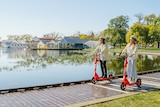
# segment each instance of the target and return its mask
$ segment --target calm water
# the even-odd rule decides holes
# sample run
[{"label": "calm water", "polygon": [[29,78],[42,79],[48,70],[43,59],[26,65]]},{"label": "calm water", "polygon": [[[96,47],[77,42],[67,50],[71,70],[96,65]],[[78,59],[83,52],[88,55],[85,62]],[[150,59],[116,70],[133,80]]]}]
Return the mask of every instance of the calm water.
[{"label": "calm water", "polygon": [[[35,51],[20,49],[10,49],[0,48],[0,85],[0,89],[16,88],[21,87],[33,86],[51,84],[57,83],[70,82],[82,80],[87,80],[92,78],[93,74],[93,70],[94,66],[93,61],[93,57],[89,57],[85,56],[85,52],[81,51],[55,51],[51,50],[49,51],[40,50],[42,51],[33,50]],[[143,71],[155,69],[159,69],[160,67],[160,56],[143,55],[139,55],[138,57],[137,66],[137,71]],[[117,55],[111,54],[110,59],[107,63],[108,67],[108,71],[114,75],[122,73],[123,69],[123,58],[121,58]],[[98,65],[97,71],[101,76],[101,72],[99,66]]]}]

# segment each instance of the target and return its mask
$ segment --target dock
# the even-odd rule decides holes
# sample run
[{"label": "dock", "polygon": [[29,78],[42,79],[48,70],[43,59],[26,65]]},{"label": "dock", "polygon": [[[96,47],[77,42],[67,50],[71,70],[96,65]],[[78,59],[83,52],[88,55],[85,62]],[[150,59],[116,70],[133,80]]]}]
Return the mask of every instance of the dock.
[{"label": "dock", "polygon": [[112,82],[106,81],[100,81],[95,84],[93,84],[90,82],[81,82],[81,84],[77,84],[71,83],[67,85],[63,85],[55,87],[49,86],[51,87],[40,89],[40,88],[29,90],[24,90],[22,89],[18,91],[14,92],[5,92],[0,94],[0,107],[60,107],[64,106],[69,107],[77,107],[94,104],[97,103],[108,101],[118,98],[140,93],[142,92],[146,92],[151,90],[160,89],[160,72],[155,72],[151,73],[146,73],[142,75],[138,75],[138,77],[142,79],[142,85],[140,89],[136,86],[128,86],[126,87],[126,91],[124,91],[120,89],[120,85],[122,80],[122,78],[114,78]]}]

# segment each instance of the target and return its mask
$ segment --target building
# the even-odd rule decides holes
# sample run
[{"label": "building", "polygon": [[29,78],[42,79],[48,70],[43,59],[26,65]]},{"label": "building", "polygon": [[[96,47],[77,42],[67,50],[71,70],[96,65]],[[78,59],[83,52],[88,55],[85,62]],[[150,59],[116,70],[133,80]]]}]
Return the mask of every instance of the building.
[{"label": "building", "polygon": [[30,44],[30,49],[47,49],[52,50],[50,49],[57,50],[79,50],[84,49],[84,43],[88,41],[89,40],[82,40],[78,38],[75,38],[65,37],[60,40],[55,40],[52,38],[45,38],[33,39],[31,43]]},{"label": "building", "polygon": [[78,38],[75,38],[66,37],[62,38],[62,40],[58,43],[60,44],[56,44],[60,46],[58,46],[59,48],[60,49],[76,49],[80,50],[83,49],[83,44],[89,40],[82,40]]},{"label": "building", "polygon": [[2,43],[2,47],[7,48],[26,48],[28,45],[28,43],[24,41],[18,40],[3,40]]},{"label": "building", "polygon": [[30,49],[47,49],[47,43],[51,42],[52,40],[53,42],[53,38],[39,38],[35,37],[35,39],[34,37],[30,43]]},{"label": "building", "polygon": [[84,43],[85,44],[91,48],[95,48],[98,44],[98,41],[96,41],[90,40]]}]

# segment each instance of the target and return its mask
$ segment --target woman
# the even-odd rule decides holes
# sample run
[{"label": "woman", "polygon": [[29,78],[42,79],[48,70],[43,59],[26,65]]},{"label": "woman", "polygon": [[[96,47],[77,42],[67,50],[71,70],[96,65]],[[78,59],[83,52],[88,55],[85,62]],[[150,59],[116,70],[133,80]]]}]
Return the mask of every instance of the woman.
[{"label": "woman", "polygon": [[102,35],[100,38],[100,43],[96,48],[91,54],[91,55],[95,54],[99,55],[100,65],[102,73],[102,77],[107,77],[107,72],[106,63],[108,52],[108,48],[106,44],[105,43],[105,39]]},{"label": "woman", "polygon": [[135,82],[135,80],[137,77],[136,67],[137,57],[137,53],[138,45],[136,44],[137,38],[137,37],[133,35],[133,36],[130,37],[130,43],[128,43],[122,52],[121,56],[122,55],[127,54],[128,58],[128,64],[127,71],[127,75],[131,80],[131,82]]}]

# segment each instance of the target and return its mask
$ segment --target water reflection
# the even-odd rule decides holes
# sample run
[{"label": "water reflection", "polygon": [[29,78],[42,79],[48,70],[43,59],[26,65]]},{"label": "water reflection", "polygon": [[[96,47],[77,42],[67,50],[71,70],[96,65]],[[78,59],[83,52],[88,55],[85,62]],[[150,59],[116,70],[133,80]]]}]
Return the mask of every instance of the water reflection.
[{"label": "water reflection", "polygon": [[[140,72],[150,70],[160,69],[160,56],[148,55],[138,55],[137,64],[137,72]],[[117,74],[121,74],[123,71],[123,64],[124,58],[122,57],[116,57],[112,59],[109,60],[111,61],[108,61],[108,67],[110,71],[113,71]]]},{"label": "water reflection", "polygon": [[146,55],[140,55],[138,56],[139,60],[137,61],[138,71],[143,71],[150,70],[159,69],[160,67],[160,56],[156,56]]},{"label": "water reflection", "polygon": [[[52,64],[68,64],[75,65],[91,62],[93,59],[93,57],[86,58],[88,57],[83,55],[86,54],[82,51],[77,51],[71,50],[73,51],[67,51],[49,50],[25,50],[21,49],[7,48],[3,48],[1,52],[2,55],[0,56],[7,56],[2,58],[10,63],[11,62],[12,64],[4,64],[3,67],[1,65],[1,70],[9,70],[9,71],[17,69],[20,67],[28,67],[30,70],[36,68],[45,68],[47,65]],[[14,61],[14,65],[13,63]],[[7,65],[9,66],[6,66]]]},{"label": "water reflection", "polygon": [[[94,63],[93,65],[94,56],[85,56],[85,54],[89,52],[89,50],[77,51],[72,50],[72,51],[40,50],[30,50],[16,49],[0,48],[0,64],[1,62],[0,69],[0,81],[1,87],[0,89],[9,88],[21,87],[30,86],[59,83],[66,82],[71,82],[75,81],[91,79],[93,75],[93,73]],[[144,55],[139,55],[138,57],[137,64],[137,68],[138,72],[143,71],[156,69],[160,69],[160,56]],[[111,53],[107,62],[107,68],[110,73],[115,74],[122,74],[123,70],[123,63],[124,59],[116,54]],[[99,66],[97,66],[97,71],[100,76],[101,71]],[[4,81],[8,81],[8,84],[4,83]]]},{"label": "water reflection", "polygon": [[[85,56],[84,54],[86,54],[86,51],[78,51],[72,50],[68,51],[48,50],[26,50],[20,49],[6,48],[2,48],[1,51],[0,57],[7,56],[3,58],[9,62],[13,64],[6,64],[2,66],[1,66],[0,70],[7,70],[12,71],[19,68],[24,67],[28,67],[27,71],[28,70],[30,70],[38,68],[41,69],[41,68],[45,68],[48,66],[46,65],[55,64],[71,65],[88,64],[92,64],[93,62],[94,57]],[[149,70],[158,69],[160,68],[160,56],[146,55],[138,55],[137,66],[137,72]],[[124,58],[118,56],[118,54],[112,53],[114,54],[110,54],[109,59],[107,62],[107,67],[108,71],[117,74],[119,74],[123,72],[123,64]],[[2,60],[1,60],[2,62],[4,61]]]}]

